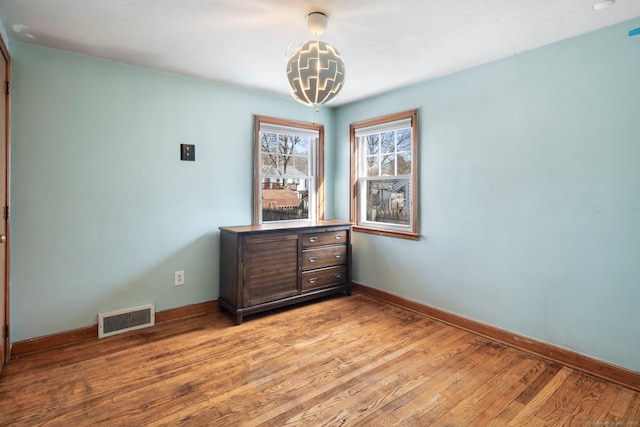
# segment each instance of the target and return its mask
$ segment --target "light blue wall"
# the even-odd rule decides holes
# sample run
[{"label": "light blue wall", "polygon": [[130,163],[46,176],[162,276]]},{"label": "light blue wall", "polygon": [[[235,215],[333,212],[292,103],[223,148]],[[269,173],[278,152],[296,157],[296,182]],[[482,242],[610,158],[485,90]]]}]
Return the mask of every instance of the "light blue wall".
[{"label": "light blue wall", "polygon": [[[158,311],[218,298],[218,226],[247,224],[252,222],[253,114],[324,123],[328,138],[333,135],[331,110],[315,113],[291,100],[189,78],[18,43],[11,43],[12,65],[12,106],[11,325],[13,342],[95,324],[97,313],[154,302]],[[179,159],[179,143],[196,144],[196,162],[184,162]],[[186,285],[174,288],[174,271],[185,270]],[[325,207],[330,218],[332,198]]]},{"label": "light blue wall", "polygon": [[337,109],[336,129],[339,147],[335,193],[336,217],[348,219],[349,146],[348,127],[352,122],[419,107],[420,145],[420,242],[355,233],[354,242],[354,276],[355,281],[623,366],[640,372],[640,153],[640,41],[628,37],[628,31],[640,25],[639,18],[609,28]]}]

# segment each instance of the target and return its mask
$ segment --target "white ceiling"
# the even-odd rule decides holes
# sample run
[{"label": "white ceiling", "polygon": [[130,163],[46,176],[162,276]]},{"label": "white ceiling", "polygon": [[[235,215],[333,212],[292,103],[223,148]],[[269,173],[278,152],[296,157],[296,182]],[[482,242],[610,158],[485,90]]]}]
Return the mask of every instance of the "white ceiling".
[{"label": "white ceiling", "polygon": [[0,16],[10,39],[121,62],[251,88],[288,97],[288,89],[284,75],[286,50],[312,37],[306,26],[306,15],[314,10],[325,12],[329,17],[328,31],[319,38],[334,45],[343,56],[346,66],[345,88],[331,105],[339,105],[515,54],[640,16],[640,0],[617,0],[612,7],[596,12],[592,6],[599,0],[394,0],[41,0],[0,0]]}]

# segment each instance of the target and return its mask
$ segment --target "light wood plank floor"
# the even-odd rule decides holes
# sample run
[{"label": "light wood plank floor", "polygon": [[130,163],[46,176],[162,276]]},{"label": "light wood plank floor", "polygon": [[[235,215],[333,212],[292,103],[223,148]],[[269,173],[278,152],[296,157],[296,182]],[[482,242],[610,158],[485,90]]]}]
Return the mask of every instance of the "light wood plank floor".
[{"label": "light wood plank floor", "polygon": [[640,426],[640,393],[592,377],[357,293],[250,317],[238,327],[227,313],[212,313],[160,324],[152,328],[24,357],[6,365],[0,377],[0,426],[50,425],[69,426],[99,425],[282,426],[290,425],[439,426],[573,425],[578,426]]}]

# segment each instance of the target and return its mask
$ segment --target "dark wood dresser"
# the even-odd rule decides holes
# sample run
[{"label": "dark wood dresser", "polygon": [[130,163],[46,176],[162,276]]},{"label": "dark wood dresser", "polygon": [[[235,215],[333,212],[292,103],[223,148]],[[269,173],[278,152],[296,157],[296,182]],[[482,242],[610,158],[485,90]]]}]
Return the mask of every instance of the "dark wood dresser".
[{"label": "dark wood dresser", "polygon": [[220,227],[220,309],[224,309],[235,315],[236,324],[241,324],[245,315],[260,312],[335,293],[344,292],[351,296],[351,223],[341,221],[299,222],[295,221],[231,227]]}]

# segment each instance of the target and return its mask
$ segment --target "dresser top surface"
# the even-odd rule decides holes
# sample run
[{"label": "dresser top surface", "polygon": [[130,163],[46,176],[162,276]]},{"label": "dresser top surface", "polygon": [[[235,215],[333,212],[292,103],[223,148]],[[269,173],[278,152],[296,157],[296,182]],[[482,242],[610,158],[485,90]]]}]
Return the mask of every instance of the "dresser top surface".
[{"label": "dresser top surface", "polygon": [[347,221],[329,220],[319,220],[317,221],[291,221],[275,222],[263,224],[246,225],[238,226],[223,226],[219,227],[220,230],[236,234],[251,233],[267,231],[273,231],[300,230],[327,227],[351,227],[351,223]]}]

